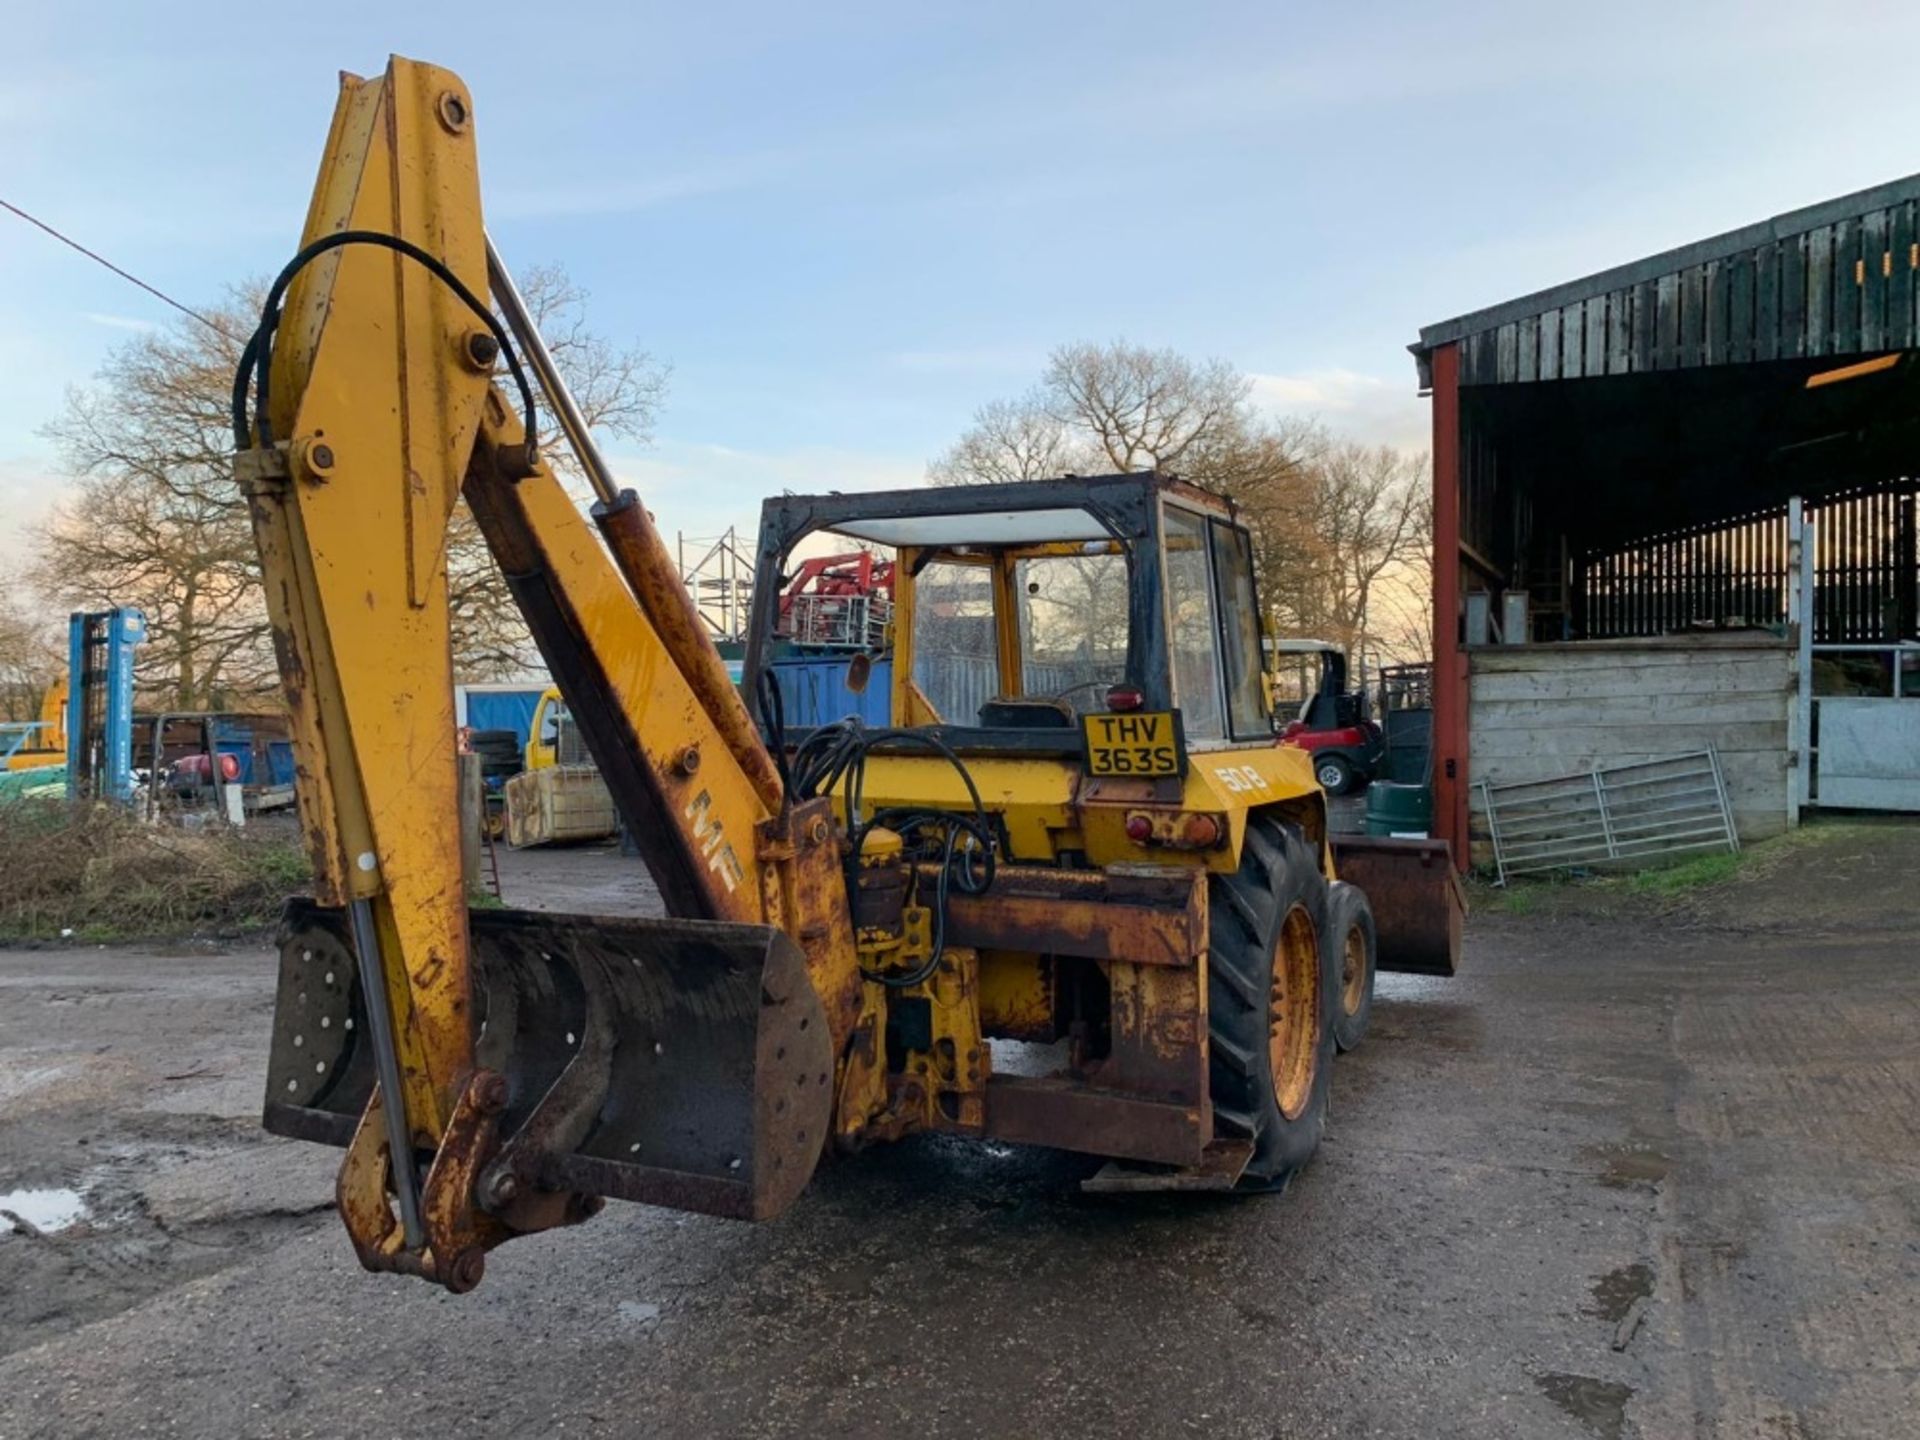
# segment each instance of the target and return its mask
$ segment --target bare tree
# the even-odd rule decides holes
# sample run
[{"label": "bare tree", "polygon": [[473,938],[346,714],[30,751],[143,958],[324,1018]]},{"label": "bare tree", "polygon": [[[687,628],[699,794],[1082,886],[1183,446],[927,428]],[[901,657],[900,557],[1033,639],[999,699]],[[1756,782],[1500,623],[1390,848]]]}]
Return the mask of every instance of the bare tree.
[{"label": "bare tree", "polygon": [[1070,473],[1162,469],[1233,499],[1253,538],[1255,561],[1272,624],[1283,633],[1331,638],[1351,651],[1407,659],[1424,652],[1415,597],[1425,593],[1431,520],[1424,458],[1338,439],[1317,421],[1268,417],[1252,407],[1248,380],[1224,361],[1195,362],[1172,351],[1119,344],[1075,344],[1055,350],[1035,390],[1017,400],[992,402],[976,412],[971,428],[927,469],[931,483],[1005,483]]},{"label": "bare tree", "polygon": [[[40,529],[40,556],[29,577],[43,596],[75,606],[137,605],[148,614],[151,639],[139,652],[139,683],[175,708],[225,707],[273,689],[274,669],[250,520],[232,476],[229,394],[242,341],[257,319],[261,289],[256,285],[210,313],[218,330],[186,322],[116,349],[92,387],[70,391],[64,413],[48,427],[77,486]],[[640,349],[619,347],[585,325],[586,293],[555,267],[537,267],[522,276],[522,292],[590,424],[604,433],[645,440],[665,391],[667,370]],[[471,518],[460,504],[450,522],[447,552],[457,674],[482,680],[524,670],[536,659],[524,626]],[[573,464],[571,454],[548,435],[544,453],[565,474]]]},{"label": "bare tree", "polygon": [[1061,475],[1081,468],[1090,451],[1071,429],[1048,412],[1043,397],[1037,393],[1018,400],[991,401],[975,412],[973,427],[942,456],[928,464],[928,483],[944,485],[1021,482]]},{"label": "bare tree", "polygon": [[16,593],[0,585],[0,721],[37,721],[46,688],[56,680],[63,665],[55,628],[21,604]]},{"label": "bare tree", "polygon": [[1169,349],[1154,350],[1118,342],[1109,345],[1075,344],[1054,351],[1039,389],[1046,412],[1062,425],[1089,436],[1108,467],[1117,472],[1183,469],[1190,454],[1196,457],[1245,427],[1250,382],[1224,361],[1194,362]]},{"label": "bare tree", "polygon": [[250,523],[232,477],[228,394],[253,306],[239,294],[211,313],[218,330],[182,321],[173,329],[135,338],[111,354],[92,388],[70,390],[64,412],[43,432],[55,441],[77,484],[40,529],[38,558],[28,573],[36,588],[49,598],[79,609],[134,605],[147,613],[150,640],[136,652],[138,682],[172,709],[211,708],[263,691],[272,684],[272,659]]},{"label": "bare tree", "polygon": [[1154,350],[1118,342],[1110,345],[1075,344],[1055,350],[1037,388],[1019,399],[994,401],[977,410],[972,427],[928,468],[928,479],[934,484],[1005,483],[1073,473],[1175,469],[1199,480],[1221,453],[1235,446],[1249,426],[1248,382],[1223,361],[1193,362],[1168,349]]},{"label": "bare tree", "polygon": [[1423,649],[1410,600],[1427,589],[1431,518],[1426,456],[1330,438],[1315,427],[1319,442],[1306,451],[1286,502],[1256,533],[1265,552],[1266,600],[1280,630],[1332,640],[1354,655],[1369,653],[1395,659],[1416,659]]}]

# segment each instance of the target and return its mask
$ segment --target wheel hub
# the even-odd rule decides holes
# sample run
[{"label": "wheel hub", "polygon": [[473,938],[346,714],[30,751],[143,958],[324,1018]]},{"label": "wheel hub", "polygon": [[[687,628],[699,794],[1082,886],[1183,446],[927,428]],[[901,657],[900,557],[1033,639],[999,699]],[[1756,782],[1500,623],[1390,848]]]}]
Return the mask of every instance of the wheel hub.
[{"label": "wheel hub", "polygon": [[1365,997],[1366,966],[1364,938],[1358,926],[1351,926],[1344,941],[1342,975],[1342,1002],[1344,1013],[1349,1016],[1357,1014]]},{"label": "wheel hub", "polygon": [[1283,1115],[1291,1121],[1306,1111],[1313,1093],[1321,1049],[1321,998],[1317,937],[1312,920],[1305,908],[1296,904],[1281,923],[1273,966],[1269,1011],[1269,1061],[1276,1101]]}]

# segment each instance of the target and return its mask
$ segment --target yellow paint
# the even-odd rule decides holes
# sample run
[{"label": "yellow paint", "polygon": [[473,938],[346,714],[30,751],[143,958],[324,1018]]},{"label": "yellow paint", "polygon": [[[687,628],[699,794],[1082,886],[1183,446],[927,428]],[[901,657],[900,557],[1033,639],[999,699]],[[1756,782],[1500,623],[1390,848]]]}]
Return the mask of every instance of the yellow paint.
[{"label": "yellow paint", "polygon": [[527,770],[550,768],[557,764],[558,743],[548,743],[543,740],[543,732],[549,715],[564,705],[558,687],[548,687],[540,696],[524,742],[524,763]]},{"label": "yellow paint", "polygon": [[1051,965],[1031,953],[985,950],[980,952],[979,979],[980,1022],[986,1034],[1045,1043],[1054,1039],[1054,989]]},{"label": "yellow paint", "polygon": [[[317,860],[316,888],[323,903],[371,900],[396,1022],[406,1113],[423,1149],[440,1141],[474,1063],[466,899],[457,832],[456,736],[445,563],[446,521],[464,484],[515,510],[548,563],[553,587],[578,622],[674,822],[653,842],[680,846],[706,891],[706,918],[773,924],[799,937],[838,1036],[853,1022],[858,986],[850,924],[831,838],[811,839],[818,810],[796,806],[790,821],[805,843],[774,833],[774,820],[588,522],[545,466],[515,481],[501,475],[496,456],[523,437],[516,406],[457,358],[476,319],[449,289],[414,261],[374,246],[347,246],[307,266],[289,289],[273,361],[270,416],[282,462],[253,449],[235,462],[247,482],[297,752],[301,810]],[[487,294],[484,239],[471,123],[444,124],[450,100],[471,116],[472,100],[452,73],[396,58],[381,81],[345,77],[302,242],[348,228],[398,235],[441,259],[477,295]],[[320,443],[332,450],[332,464],[314,464]]]},{"label": "yellow paint", "polygon": [[51,683],[43,694],[37,728],[22,748],[7,758],[5,769],[9,771],[20,771],[64,764],[67,758],[67,739],[65,725],[68,679],[63,675]]},{"label": "yellow paint", "polygon": [[[396,1019],[409,1118],[423,1143],[436,1142],[472,1065],[465,894],[457,835],[445,819],[458,812],[453,699],[444,549],[446,523],[466,470],[489,385],[485,377],[440,360],[472,321],[455,297],[421,267],[384,249],[351,245],[331,252],[301,272],[287,294],[271,377],[273,434],[298,458],[323,441],[334,457],[324,478],[295,461],[292,479],[255,488],[252,510],[288,694],[303,816],[314,839],[321,899],[373,898]],[[436,255],[479,294],[487,289],[472,131],[450,136],[436,117],[437,100],[450,92],[471,108],[462,82],[448,71],[395,58],[382,81],[344,77],[302,244],[341,229],[362,229],[398,235]]]}]

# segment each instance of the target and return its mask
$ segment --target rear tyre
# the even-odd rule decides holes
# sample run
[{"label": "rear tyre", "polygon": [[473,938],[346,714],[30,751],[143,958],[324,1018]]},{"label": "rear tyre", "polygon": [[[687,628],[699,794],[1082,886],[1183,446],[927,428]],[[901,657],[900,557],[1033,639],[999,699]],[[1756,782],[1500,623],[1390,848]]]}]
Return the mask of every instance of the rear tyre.
[{"label": "rear tyre", "polygon": [[1341,1053],[1355,1049],[1364,1037],[1369,1023],[1377,970],[1377,941],[1374,920],[1364,891],[1344,882],[1335,882],[1329,886],[1328,919],[1325,936],[1337,988],[1333,1029],[1336,1046]]},{"label": "rear tyre", "polygon": [[1315,852],[1296,827],[1271,814],[1251,813],[1238,872],[1212,877],[1209,948],[1210,1085],[1216,1136],[1251,1138],[1255,1150],[1239,1185],[1244,1190],[1278,1190],[1310,1159],[1324,1131],[1334,1047],[1329,971],[1321,938],[1327,918],[1327,886]]},{"label": "rear tyre", "polygon": [[1316,779],[1326,793],[1337,796],[1346,794],[1355,786],[1356,772],[1351,762],[1344,756],[1332,753],[1323,753],[1315,758],[1314,766]]}]

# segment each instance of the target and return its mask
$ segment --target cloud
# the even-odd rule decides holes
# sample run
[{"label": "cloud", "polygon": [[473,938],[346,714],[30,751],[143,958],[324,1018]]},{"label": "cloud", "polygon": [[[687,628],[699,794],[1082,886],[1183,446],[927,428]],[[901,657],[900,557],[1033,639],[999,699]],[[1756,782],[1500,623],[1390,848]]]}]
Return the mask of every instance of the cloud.
[{"label": "cloud", "polygon": [[1342,436],[1370,444],[1384,444],[1408,451],[1426,449],[1430,442],[1430,417],[1427,403],[1418,397],[1410,374],[1403,384],[1333,365],[1292,374],[1251,373],[1253,403],[1276,414],[1318,419]]},{"label": "cloud", "polygon": [[55,479],[56,469],[49,461],[28,456],[0,457],[0,568],[12,573],[29,558],[32,545],[31,527],[45,517],[53,502],[58,499],[61,482]]},{"label": "cloud", "polygon": [[1279,408],[1321,412],[1354,410],[1364,399],[1376,397],[1386,389],[1386,382],[1379,378],[1336,367],[1295,375],[1255,374],[1250,376],[1255,400]]},{"label": "cloud", "polygon": [[149,320],[115,314],[88,311],[82,312],[85,319],[94,324],[106,327],[144,333],[157,331],[160,327],[157,323]]}]

